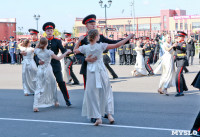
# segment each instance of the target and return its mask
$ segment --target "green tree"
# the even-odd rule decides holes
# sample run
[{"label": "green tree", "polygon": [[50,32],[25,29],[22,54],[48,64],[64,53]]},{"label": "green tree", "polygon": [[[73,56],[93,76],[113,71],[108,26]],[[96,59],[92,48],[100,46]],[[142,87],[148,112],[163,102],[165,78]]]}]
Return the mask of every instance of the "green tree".
[{"label": "green tree", "polygon": [[24,33],[22,32],[16,32],[16,35],[24,35]]}]

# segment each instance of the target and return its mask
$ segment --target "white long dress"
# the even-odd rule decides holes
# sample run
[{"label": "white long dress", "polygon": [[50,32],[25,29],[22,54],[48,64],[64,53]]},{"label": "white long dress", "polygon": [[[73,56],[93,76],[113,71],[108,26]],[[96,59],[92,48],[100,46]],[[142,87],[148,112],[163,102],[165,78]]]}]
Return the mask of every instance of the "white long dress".
[{"label": "white long dress", "polygon": [[[162,71],[161,77],[159,85],[159,89],[160,87],[163,91],[164,88],[169,88],[175,86],[175,69],[173,55],[173,50],[169,51],[164,50],[166,51],[165,52],[162,57],[161,65]],[[171,44],[168,44],[166,41],[163,45],[163,48],[167,47],[170,48],[171,46]]]},{"label": "white long dress", "polygon": [[135,74],[139,76],[140,75],[147,75],[147,72],[145,66],[143,54],[142,55],[142,50],[139,50],[137,46],[135,49],[135,50],[137,54],[136,59],[135,70],[136,70]]},{"label": "white long dress", "polygon": [[33,94],[35,92],[36,88],[36,79],[37,67],[35,62],[33,58],[34,56],[33,48],[31,47],[26,48],[24,47],[19,48],[21,49],[19,50],[24,51],[28,54],[25,56],[23,56],[22,67],[22,80],[23,84],[24,94]]},{"label": "white long dress", "polygon": [[87,56],[92,55],[93,57],[97,57],[97,61],[93,63],[88,62],[87,65],[87,74],[86,89],[84,95],[82,110],[82,116],[86,116],[89,118],[100,118],[106,114],[114,114],[114,108],[113,95],[107,71],[103,62],[103,58],[102,54],[105,49],[106,49],[108,44],[104,43],[97,43],[93,45],[86,45],[79,47],[79,51]]},{"label": "white long dress", "polygon": [[45,62],[43,65],[39,65],[38,68],[37,74],[36,89],[35,93],[34,100],[33,108],[40,108],[49,107],[55,104],[56,101],[57,103],[57,87],[55,77],[53,73],[52,67],[50,63],[51,61],[51,57],[54,53],[53,51],[45,49],[44,50],[37,48],[39,49],[35,49],[35,52],[39,59]]}]

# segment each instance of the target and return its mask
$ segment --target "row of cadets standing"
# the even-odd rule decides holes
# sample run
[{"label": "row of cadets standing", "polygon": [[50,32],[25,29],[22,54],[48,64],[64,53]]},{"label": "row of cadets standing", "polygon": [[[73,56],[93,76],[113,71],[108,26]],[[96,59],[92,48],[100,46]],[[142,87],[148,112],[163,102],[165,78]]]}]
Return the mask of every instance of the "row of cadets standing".
[{"label": "row of cadets standing", "polygon": [[72,51],[72,53],[68,54],[70,55],[64,58],[65,65],[66,63],[65,69],[67,77],[67,84],[70,84],[73,79],[73,83],[74,82],[72,85],[78,85],[80,84],[79,81],[73,71],[73,64],[75,61],[75,55],[74,55],[73,51],[75,44],[75,42],[73,41],[71,37],[71,33],[64,32],[65,36],[65,43],[64,41],[63,46],[66,50],[69,49]]},{"label": "row of cadets standing", "polygon": [[134,65],[136,62],[136,58],[137,54],[135,50],[135,43],[137,39],[135,39],[135,40],[130,43],[131,44],[125,44],[123,47],[123,45],[118,48],[119,59],[120,63],[118,64],[123,65],[125,65],[123,64],[128,65]]},{"label": "row of cadets standing", "polygon": [[[85,61],[85,57],[84,54],[80,53],[75,55],[77,56],[76,57],[78,61],[82,63],[81,69],[79,73],[83,75],[84,83],[84,88],[86,85],[86,76],[87,72],[86,71],[87,65],[87,61]],[[88,31],[92,29],[95,29],[96,27],[96,15],[92,14],[87,16],[83,19],[82,24],[84,24],[86,26],[87,30]],[[113,77],[113,79],[118,78],[117,74],[114,71],[110,66],[109,63],[110,63],[110,59],[108,55],[107,56],[108,50],[105,50],[103,53],[103,60],[106,67],[109,71]],[[100,43],[101,42],[111,44],[116,43],[119,41],[117,40],[112,40],[108,39],[101,34],[100,37],[99,41],[96,43]],[[87,37],[88,37],[86,32],[85,38],[81,41],[81,42],[80,46],[89,44]]]}]

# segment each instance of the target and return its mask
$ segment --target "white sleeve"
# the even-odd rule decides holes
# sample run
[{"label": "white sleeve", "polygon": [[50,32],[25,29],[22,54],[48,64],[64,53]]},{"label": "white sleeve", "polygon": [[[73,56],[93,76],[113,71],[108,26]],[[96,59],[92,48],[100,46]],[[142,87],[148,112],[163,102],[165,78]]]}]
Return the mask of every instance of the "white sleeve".
[{"label": "white sleeve", "polygon": [[108,45],[108,43],[100,43],[101,47],[103,51],[106,50],[106,49]]},{"label": "white sleeve", "polygon": [[34,51],[35,54],[38,54],[39,49],[37,47]]},{"label": "white sleeve", "polygon": [[49,55],[51,56],[55,53],[51,50],[47,50],[49,51]]},{"label": "white sleeve", "polygon": [[84,45],[79,47],[79,51],[84,54],[85,54],[86,46]]}]

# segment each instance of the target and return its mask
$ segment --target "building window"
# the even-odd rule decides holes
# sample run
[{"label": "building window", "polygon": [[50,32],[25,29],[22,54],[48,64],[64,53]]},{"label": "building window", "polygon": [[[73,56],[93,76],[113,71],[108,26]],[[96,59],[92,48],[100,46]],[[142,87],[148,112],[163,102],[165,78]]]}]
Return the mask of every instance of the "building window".
[{"label": "building window", "polygon": [[200,28],[200,22],[196,22],[192,23],[192,29],[199,28]]},{"label": "building window", "polygon": [[175,29],[178,30],[178,23],[175,24]]},{"label": "building window", "polygon": [[86,33],[87,31],[86,27],[84,26],[79,26],[81,27],[77,27],[77,31],[80,33]]},{"label": "building window", "polygon": [[183,30],[183,23],[180,23],[180,30]]},{"label": "building window", "polygon": [[163,21],[166,22],[166,18],[168,17],[164,16],[163,17]]},{"label": "building window", "polygon": [[116,28],[118,32],[119,31],[124,31],[124,25],[113,25],[113,28]]},{"label": "building window", "polygon": [[164,29],[167,29],[167,25],[168,24],[164,23]]},{"label": "building window", "polygon": [[187,26],[188,27],[187,23],[186,22],[185,25],[185,30],[188,30]]},{"label": "building window", "polygon": [[161,28],[161,27],[160,23],[156,23],[158,24],[151,24],[151,29],[154,30],[160,30]]},{"label": "building window", "polygon": [[133,31],[133,26],[131,25],[125,25],[125,31]]},{"label": "building window", "polygon": [[150,30],[150,24],[138,24],[138,31]]}]

